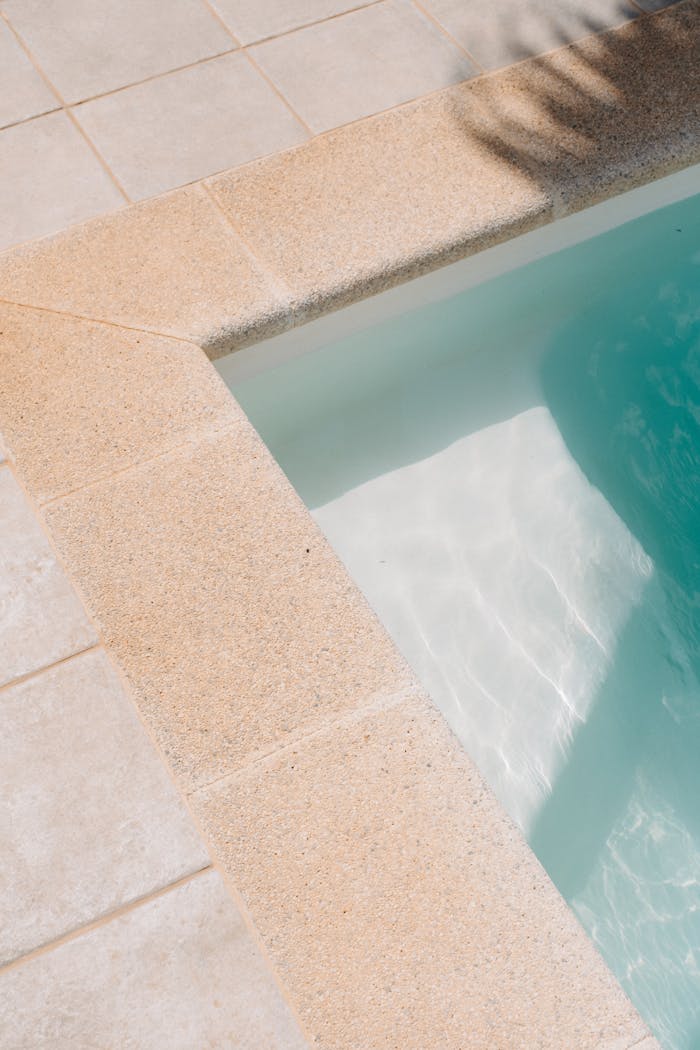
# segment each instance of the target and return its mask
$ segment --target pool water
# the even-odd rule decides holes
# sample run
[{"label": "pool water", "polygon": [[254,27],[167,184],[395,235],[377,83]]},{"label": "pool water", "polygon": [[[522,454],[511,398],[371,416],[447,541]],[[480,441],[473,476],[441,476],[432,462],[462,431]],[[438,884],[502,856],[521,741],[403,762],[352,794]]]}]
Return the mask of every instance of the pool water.
[{"label": "pool water", "polygon": [[234,393],[365,594],[665,1048],[700,1048],[700,195],[656,212],[465,292],[338,341],[234,386]]}]

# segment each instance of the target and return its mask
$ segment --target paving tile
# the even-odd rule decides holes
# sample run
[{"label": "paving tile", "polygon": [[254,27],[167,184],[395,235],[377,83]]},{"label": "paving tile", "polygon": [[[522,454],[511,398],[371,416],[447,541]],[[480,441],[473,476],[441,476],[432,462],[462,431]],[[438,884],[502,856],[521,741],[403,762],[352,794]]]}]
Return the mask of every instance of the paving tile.
[{"label": "paving tile", "polygon": [[3,0],[3,9],[49,78],[67,102],[73,103],[232,49],[236,46],[228,33],[200,0],[98,0]]},{"label": "paving tile", "polygon": [[182,443],[190,433],[226,424],[241,417],[240,409],[200,348],[184,342],[0,303],[0,427],[12,446],[18,469],[37,503],[75,489]]},{"label": "paving tile", "polygon": [[4,872],[0,897],[0,962],[7,962],[110,911],[208,865],[208,854],[163,764],[144,731],[114,669],[102,651],[92,650],[0,693],[0,713],[3,729],[0,739],[0,780],[3,802],[0,836]]},{"label": "paving tile", "polygon": [[363,1047],[403,1050],[536,1047],[551,1050],[628,1046],[647,1032],[575,919],[432,705],[419,697],[319,734],[268,758],[248,771],[193,794],[191,802],[246,904],[313,1044],[332,1050]]},{"label": "paving tile", "polygon": [[23,241],[53,233],[69,225],[81,222],[103,212],[116,209],[124,203],[123,198],[83,138],[63,112],[55,112],[0,131],[0,250]]},{"label": "paving tile", "polygon": [[395,106],[437,89],[473,76],[477,70],[461,51],[407,0],[389,0],[261,44],[250,52],[313,132],[321,132]]},{"label": "paving tile", "polygon": [[211,180],[210,188],[260,259],[283,278],[297,298],[314,310],[340,305],[474,251],[545,221],[551,215],[552,197],[525,169],[518,169],[483,142],[483,132],[463,129],[454,90],[468,94],[468,85],[322,136],[301,148]]},{"label": "paving tile", "polygon": [[288,304],[271,280],[261,271],[221,213],[201,188],[191,188],[124,210],[35,245],[29,245],[0,256],[0,297],[107,321],[153,329],[204,344],[230,348],[231,332],[240,339],[277,330],[288,312]]},{"label": "paving tile", "polygon": [[0,976],[0,1042],[5,1050],[92,1050],[97,1047],[131,1050],[196,1050],[207,1047],[249,1050],[303,1050],[306,1045],[265,964],[217,874],[207,873],[93,930]]},{"label": "paving tile", "polygon": [[208,783],[282,742],[411,679],[411,674],[253,429],[243,420],[238,426],[46,506],[47,521],[104,634],[105,640],[129,678],[142,714],[178,775],[188,785]]},{"label": "paving tile", "polygon": [[287,107],[243,54],[230,54],[78,106],[74,114],[100,150],[132,199],[140,200],[304,141],[309,136]]},{"label": "paving tile", "polygon": [[60,660],[95,643],[96,634],[67,578],[55,557],[48,541],[8,466],[0,468],[0,685]]},{"label": "paving tile", "polygon": [[548,0],[491,0],[487,5],[480,0],[422,0],[424,8],[486,69],[493,69],[561,47],[577,39],[621,24],[639,15],[639,9],[629,0],[560,0],[554,5]]},{"label": "paving tile", "polygon": [[59,106],[59,102],[40,76],[5,22],[0,17],[0,128],[55,109]]},{"label": "paving tile", "polygon": [[365,6],[375,0],[256,0],[255,4],[247,0],[214,0],[212,4],[241,43],[248,44],[272,36],[280,35],[294,29]]}]

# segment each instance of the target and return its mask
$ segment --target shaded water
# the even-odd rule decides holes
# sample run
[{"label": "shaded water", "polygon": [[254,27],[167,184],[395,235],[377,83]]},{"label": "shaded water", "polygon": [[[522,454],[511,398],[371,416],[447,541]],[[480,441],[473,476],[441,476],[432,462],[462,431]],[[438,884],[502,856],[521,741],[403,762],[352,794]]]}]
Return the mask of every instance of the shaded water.
[{"label": "shaded water", "polygon": [[362,332],[236,386],[235,394],[366,595],[664,1046],[678,1050],[700,1047],[700,343],[700,196],[662,210],[455,297]]}]

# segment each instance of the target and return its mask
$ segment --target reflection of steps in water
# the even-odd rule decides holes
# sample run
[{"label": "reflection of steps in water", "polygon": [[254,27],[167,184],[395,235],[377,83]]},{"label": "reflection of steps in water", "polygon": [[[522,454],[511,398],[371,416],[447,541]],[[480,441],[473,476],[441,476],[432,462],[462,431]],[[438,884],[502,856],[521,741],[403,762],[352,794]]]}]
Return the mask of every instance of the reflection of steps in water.
[{"label": "reflection of steps in water", "polygon": [[466,436],[427,459],[374,478],[313,513],[511,814],[528,830],[565,759],[570,740],[585,717],[605,676],[619,633],[644,587],[652,567],[640,547],[572,461],[547,410],[540,407]]}]

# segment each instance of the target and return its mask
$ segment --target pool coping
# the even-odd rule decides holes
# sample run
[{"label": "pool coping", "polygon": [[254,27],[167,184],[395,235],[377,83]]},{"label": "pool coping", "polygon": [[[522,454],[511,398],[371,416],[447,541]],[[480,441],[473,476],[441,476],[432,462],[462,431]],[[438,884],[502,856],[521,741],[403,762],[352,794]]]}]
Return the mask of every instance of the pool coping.
[{"label": "pool coping", "polygon": [[694,60],[700,14],[696,0],[687,0],[665,11],[326,134],[299,147],[0,255],[0,306],[5,351],[0,356],[0,432],[17,471],[31,497],[221,867],[236,888],[310,1044],[327,1047],[521,1046],[625,1048],[656,1045],[523,840],[488,791],[210,364],[211,360],[700,160],[700,93]]}]

